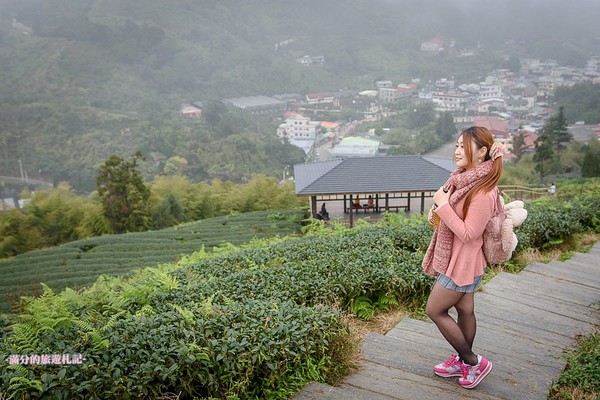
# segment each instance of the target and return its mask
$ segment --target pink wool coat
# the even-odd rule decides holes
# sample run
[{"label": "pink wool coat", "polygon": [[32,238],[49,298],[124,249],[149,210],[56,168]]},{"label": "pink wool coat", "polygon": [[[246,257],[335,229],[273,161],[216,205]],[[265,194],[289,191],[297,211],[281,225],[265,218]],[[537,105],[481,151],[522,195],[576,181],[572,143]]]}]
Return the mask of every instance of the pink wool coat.
[{"label": "pink wool coat", "polygon": [[448,203],[444,204],[436,209],[437,214],[453,233],[452,251],[449,264],[445,274],[449,277],[459,286],[469,285],[474,282],[475,277],[483,274],[486,263],[482,248],[483,242],[483,233],[486,226],[495,211],[496,198],[499,190],[495,189],[487,193],[478,193],[472,198],[466,220],[462,211],[465,197],[460,200],[454,208]]}]

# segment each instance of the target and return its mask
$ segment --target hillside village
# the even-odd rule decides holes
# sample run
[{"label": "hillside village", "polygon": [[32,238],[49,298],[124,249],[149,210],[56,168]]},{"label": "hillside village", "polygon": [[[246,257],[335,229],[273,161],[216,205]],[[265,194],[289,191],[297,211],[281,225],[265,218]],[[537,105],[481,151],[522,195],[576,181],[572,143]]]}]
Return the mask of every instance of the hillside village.
[{"label": "hillside village", "polygon": [[[523,136],[524,144],[523,152],[533,152],[538,133],[546,119],[557,111],[551,104],[555,89],[562,86],[572,86],[581,82],[600,83],[600,57],[591,57],[583,69],[560,65],[555,60],[523,59],[519,74],[507,69],[495,69],[481,82],[459,82],[450,77],[442,77],[435,81],[423,82],[415,79],[410,82],[376,81],[373,87],[359,92],[345,91],[298,94],[262,95],[224,99],[225,104],[257,114],[278,114],[283,120],[276,132],[277,136],[303,149],[310,161],[336,158],[384,155],[387,146],[372,132],[363,132],[359,127],[361,123],[380,120],[392,114],[394,109],[412,107],[424,103],[432,103],[436,112],[450,112],[458,128],[476,125],[487,127],[499,141],[505,143],[510,151],[513,137],[518,134]],[[586,125],[583,120],[568,127],[576,140],[587,140],[592,137],[600,138],[600,125]],[[318,119],[320,112],[340,112],[344,110],[352,110],[362,113],[363,120],[329,122]],[[201,117],[202,102],[184,105],[181,110],[182,114],[190,118]],[[428,52],[441,52],[449,41],[433,40],[421,45],[421,50]],[[319,145],[325,145],[327,151],[318,151]],[[510,160],[513,156],[510,152],[505,159]],[[463,52],[457,56],[470,56]]]}]

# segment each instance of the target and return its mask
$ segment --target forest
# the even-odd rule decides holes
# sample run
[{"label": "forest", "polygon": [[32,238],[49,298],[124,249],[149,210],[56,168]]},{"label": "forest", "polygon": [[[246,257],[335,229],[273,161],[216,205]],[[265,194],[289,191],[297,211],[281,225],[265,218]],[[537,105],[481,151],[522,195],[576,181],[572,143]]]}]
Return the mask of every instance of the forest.
[{"label": "forest", "polygon": [[[193,183],[218,179],[246,182],[256,173],[279,177],[285,167],[304,160],[303,152],[275,139],[274,130],[281,121],[277,116],[254,116],[223,107],[220,100],[230,97],[323,91],[371,89],[378,79],[391,79],[398,82],[416,78],[425,81],[445,76],[475,80],[510,60],[528,57],[551,58],[562,64],[582,66],[590,55],[599,53],[598,29],[593,16],[600,6],[592,0],[565,4],[560,1],[523,3],[513,0],[494,5],[471,1],[440,3],[378,0],[369,4],[356,0],[337,3],[312,0],[299,4],[269,0],[243,2],[178,0],[173,2],[96,0],[3,0],[0,19],[0,175],[19,176],[20,162],[29,177],[45,179],[56,184],[66,180],[76,191],[93,191],[95,177],[102,162],[114,154],[125,158],[140,150],[147,160],[139,165],[146,180],[181,170]],[[457,49],[477,49],[476,57],[460,60],[446,53],[434,58],[419,51],[419,44],[436,36],[455,38]],[[179,111],[182,103],[203,102],[207,119],[200,121],[182,120]],[[305,67],[294,61],[305,54],[325,56],[324,65]]]}]

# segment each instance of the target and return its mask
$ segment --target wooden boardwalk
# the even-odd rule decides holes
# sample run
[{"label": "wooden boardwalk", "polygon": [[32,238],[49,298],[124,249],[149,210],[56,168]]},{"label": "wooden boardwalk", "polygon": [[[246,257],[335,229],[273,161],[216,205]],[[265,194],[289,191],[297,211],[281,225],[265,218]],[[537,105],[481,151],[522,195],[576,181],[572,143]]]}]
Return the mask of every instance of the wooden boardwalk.
[{"label": "wooden boardwalk", "polygon": [[433,366],[449,357],[453,351],[432,322],[405,319],[385,335],[369,334],[363,343],[359,370],[346,378],[340,386],[334,387],[318,383],[308,384],[293,400],[326,399],[354,400],[427,399],[503,399],[510,400],[547,399],[551,386],[567,363],[561,356],[564,350],[573,347],[578,334],[588,335],[599,322],[600,282],[600,241],[587,253],[577,253],[569,261],[544,264],[533,263],[518,274],[501,273],[485,284],[475,296],[478,330],[473,351],[487,357],[493,364],[493,371],[474,389],[462,389],[455,378],[440,378],[433,374]]}]

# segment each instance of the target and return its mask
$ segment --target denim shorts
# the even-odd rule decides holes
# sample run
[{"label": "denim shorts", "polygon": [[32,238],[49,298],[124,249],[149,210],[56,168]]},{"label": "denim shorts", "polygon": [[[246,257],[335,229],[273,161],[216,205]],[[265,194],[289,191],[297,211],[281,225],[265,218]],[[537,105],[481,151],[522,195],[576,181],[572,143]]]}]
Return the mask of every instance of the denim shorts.
[{"label": "denim shorts", "polygon": [[483,279],[483,275],[478,276],[474,278],[474,282],[471,284],[463,286],[458,286],[452,279],[447,276],[443,274],[439,274],[436,280],[441,286],[445,288],[456,292],[465,293],[471,293],[475,292]]}]

